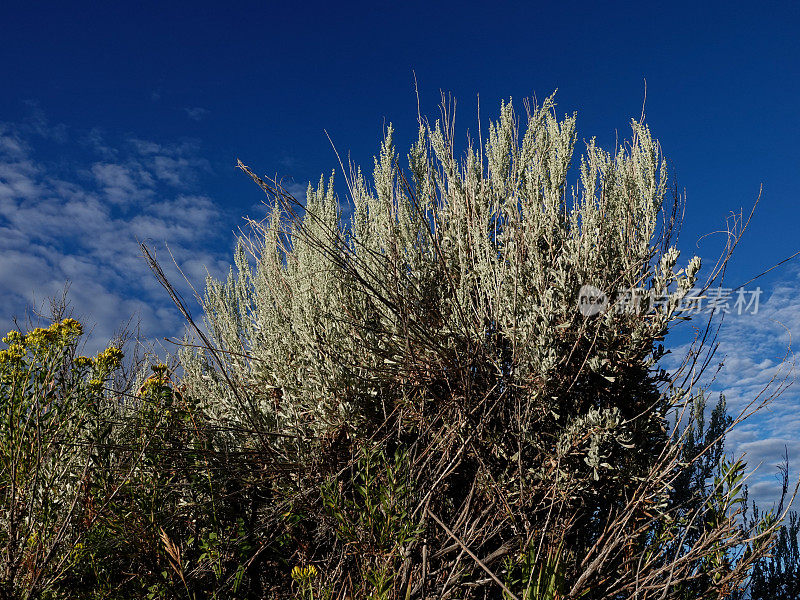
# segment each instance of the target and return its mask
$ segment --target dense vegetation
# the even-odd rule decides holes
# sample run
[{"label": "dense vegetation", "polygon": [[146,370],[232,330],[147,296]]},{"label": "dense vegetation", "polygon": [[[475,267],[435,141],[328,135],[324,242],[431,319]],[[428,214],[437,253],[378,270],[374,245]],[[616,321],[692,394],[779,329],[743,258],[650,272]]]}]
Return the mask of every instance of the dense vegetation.
[{"label": "dense vegetation", "polygon": [[[353,598],[688,599],[738,597],[751,570],[754,599],[767,591],[777,575],[797,578],[797,521],[779,530],[780,514],[744,513],[743,462],[725,459],[724,436],[735,423],[721,398],[707,421],[706,396],[697,384],[710,350],[699,339],[679,369],[663,370],[664,336],[682,317],[679,303],[696,283],[701,261],[695,256],[681,267],[672,237],[679,224],[680,198],[670,194],[664,160],[646,125],[632,121],[632,140],[611,155],[589,141],[573,185],[568,180],[576,139],[574,115],[558,120],[552,98],[527,110],[523,131],[510,102],[483,138],[457,157],[450,114],[431,125],[423,119],[403,169],[389,128],[370,180],[358,169],[345,178],[352,210],[344,211],[330,181],[309,188],[305,204],[241,166],[269,195],[270,215],[241,239],[228,281],[207,281],[203,323],[196,322],[147,249],[144,254],[196,333],[170,365],[153,364],[135,380],[123,373],[122,349],[112,346],[94,358],[79,356],[80,323],[60,318],[47,328],[10,333],[0,357],[2,416],[0,458],[0,598]],[[604,290],[646,291],[640,310],[614,310],[587,317],[577,309],[578,290],[586,283]],[[773,561],[765,558],[778,531],[780,549]]]}]

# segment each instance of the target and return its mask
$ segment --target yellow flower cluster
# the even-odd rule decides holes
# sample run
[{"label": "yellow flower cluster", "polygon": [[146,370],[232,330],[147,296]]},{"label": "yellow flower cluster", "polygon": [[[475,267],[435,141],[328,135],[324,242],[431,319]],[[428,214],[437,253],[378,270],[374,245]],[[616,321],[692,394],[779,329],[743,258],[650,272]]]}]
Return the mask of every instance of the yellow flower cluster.
[{"label": "yellow flower cluster", "polygon": [[1,340],[9,346],[6,350],[0,351],[0,363],[16,361],[24,357],[28,351],[45,352],[62,347],[71,342],[82,334],[83,330],[82,325],[74,319],[68,318],[60,322],[56,322],[46,328],[37,328],[24,335],[17,331],[11,331]]},{"label": "yellow flower cluster", "polygon": [[68,318],[59,323],[54,323],[47,328],[37,328],[30,332],[24,336],[24,343],[33,349],[44,351],[56,346],[62,346],[73,340],[81,335],[83,331],[82,325],[74,319]]},{"label": "yellow flower cluster", "polygon": [[168,370],[167,364],[159,363],[151,366],[151,370],[156,374],[160,376],[165,376]]},{"label": "yellow flower cluster", "polygon": [[103,374],[107,374],[111,371],[119,366],[124,356],[120,349],[113,346],[111,346],[99,353],[95,359],[95,365],[98,372]]},{"label": "yellow flower cluster", "polygon": [[17,363],[24,358],[27,353],[25,337],[19,331],[11,331],[1,340],[8,345],[8,349],[0,351],[0,364],[11,363]]},{"label": "yellow flower cluster", "polygon": [[309,581],[315,578],[317,574],[317,569],[313,565],[309,565],[305,567],[301,567],[298,565],[293,568],[291,573],[291,577],[296,581]]},{"label": "yellow flower cluster", "polygon": [[152,375],[143,382],[139,389],[139,393],[142,394],[157,393],[164,387],[170,387],[168,371],[168,366],[162,363],[157,363],[159,364],[151,365]]},{"label": "yellow flower cluster", "polygon": [[[46,328],[36,328],[25,334],[18,331],[11,331],[1,340],[9,346],[4,350],[0,350],[0,365],[8,364],[15,374],[25,374],[29,368],[36,368],[42,360],[59,355],[65,348],[74,346],[78,337],[83,333],[83,326],[75,319],[67,318]],[[88,388],[95,393],[101,393],[105,381],[115,369],[119,367],[124,356],[121,350],[114,346],[110,346],[93,358],[85,356],[76,356],[73,367],[83,369],[82,374],[88,373],[91,378],[88,382]],[[62,358],[68,357],[70,353],[64,353]],[[31,365],[27,364],[30,356]],[[3,371],[7,371],[9,367],[5,367]]]},{"label": "yellow flower cluster", "polygon": [[9,346],[21,342],[23,338],[20,332],[15,330],[12,330],[1,340]]},{"label": "yellow flower cluster", "polygon": [[23,345],[19,344],[11,344],[8,349],[0,351],[0,364],[11,363],[16,363],[26,355],[26,351]]},{"label": "yellow flower cluster", "polygon": [[83,334],[83,327],[77,320],[70,318],[65,319],[59,324],[56,326],[66,335],[72,337],[77,337]]},{"label": "yellow flower cluster", "polygon": [[94,365],[94,359],[84,356],[80,356],[76,358],[76,366],[80,368],[90,367]]},{"label": "yellow flower cluster", "polygon": [[144,381],[139,389],[139,393],[146,395],[157,390],[162,384],[161,380],[155,377],[150,377]]}]

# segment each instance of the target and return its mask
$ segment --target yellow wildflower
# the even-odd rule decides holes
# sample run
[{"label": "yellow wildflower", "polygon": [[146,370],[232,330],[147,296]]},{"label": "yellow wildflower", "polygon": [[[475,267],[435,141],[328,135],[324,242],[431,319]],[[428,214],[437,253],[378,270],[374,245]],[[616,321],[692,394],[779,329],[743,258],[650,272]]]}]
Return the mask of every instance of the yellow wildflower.
[{"label": "yellow wildflower", "polygon": [[3,342],[9,345],[20,343],[23,339],[22,335],[19,331],[13,330],[8,332],[6,336],[2,340]]},{"label": "yellow wildflower", "polygon": [[58,334],[56,330],[51,327],[46,329],[42,328],[37,328],[25,335],[24,339],[24,343],[34,350],[44,351],[49,349],[57,340]]},{"label": "yellow wildflower", "polygon": [[95,365],[99,373],[106,374],[119,366],[124,355],[119,349],[111,345],[109,348],[99,353],[95,359]]},{"label": "yellow wildflower", "polygon": [[85,356],[78,356],[75,362],[77,366],[81,368],[85,367],[92,366],[94,363],[93,359]]},{"label": "yellow wildflower", "polygon": [[0,364],[16,362],[23,358],[26,353],[25,347],[21,344],[15,343],[6,350],[0,351]]},{"label": "yellow wildflower", "polygon": [[317,574],[317,569],[313,565],[309,565],[305,567],[301,567],[298,565],[293,568],[291,573],[291,577],[296,581],[309,581],[315,578]]},{"label": "yellow wildflower", "polygon": [[59,325],[59,329],[68,335],[77,337],[83,333],[83,329],[81,323],[76,320],[71,318],[67,318],[62,321]]}]

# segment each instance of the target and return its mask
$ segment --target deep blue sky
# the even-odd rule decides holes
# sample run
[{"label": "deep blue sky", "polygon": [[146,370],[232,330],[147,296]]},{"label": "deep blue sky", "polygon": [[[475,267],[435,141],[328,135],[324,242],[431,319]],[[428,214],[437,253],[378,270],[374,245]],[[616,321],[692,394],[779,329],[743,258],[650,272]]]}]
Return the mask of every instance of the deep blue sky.
[{"label": "deep blue sky", "polygon": [[[260,200],[260,191],[233,167],[237,156],[260,173],[279,174],[302,184],[338,167],[324,129],[342,152],[369,169],[385,123],[393,122],[401,151],[416,134],[415,72],[423,113],[435,118],[440,89],[457,97],[459,130],[475,129],[478,94],[483,118],[496,115],[500,99],[544,98],[556,89],[559,113],[578,111],[579,141],[594,136],[608,148],[629,135],[628,119],[640,116],[647,81],[646,118],[689,196],[681,248],[714,258],[723,240],[712,237],[696,250],[698,237],[722,228],[730,211],[749,210],[763,182],[761,205],[728,273],[727,285],[734,286],[800,249],[796,208],[800,199],[800,33],[800,3],[784,2],[555,3],[323,3],[5,2],[0,9],[0,303],[4,323],[71,279],[74,308],[96,325],[95,338],[105,339],[130,313],[138,313],[148,336],[175,334],[180,321],[137,257],[135,239],[168,242],[191,279],[199,284],[204,267],[221,274],[228,265],[234,230]],[[791,263],[760,280],[770,307],[757,319],[739,320],[722,333],[731,373],[714,384],[740,403],[777,370],[790,331],[800,335],[800,276]],[[800,461],[798,394],[790,389],[772,416],[740,434],[733,443],[769,465],[788,441]]]},{"label": "deep blue sky", "polygon": [[[579,134],[613,143],[615,130],[627,136],[627,120],[639,113],[647,79],[647,119],[675,166],[690,199],[686,233],[694,235],[716,229],[723,214],[751,203],[761,182],[765,183],[763,203],[753,227],[753,239],[774,232],[768,244],[751,245],[737,258],[743,270],[797,250],[789,215],[797,200],[800,163],[798,97],[800,90],[800,5],[792,2],[662,3],[410,3],[394,4],[325,2],[237,3],[62,3],[8,3],[0,12],[3,93],[0,97],[0,115],[7,121],[21,121],[34,101],[52,122],[86,130],[95,128],[157,141],[196,137],[215,174],[203,190],[230,207],[249,206],[254,190],[230,168],[237,156],[264,172],[279,171],[300,180],[313,180],[336,165],[323,129],[359,162],[369,165],[385,120],[394,122],[402,135],[414,135],[415,102],[411,70],[417,73],[424,112],[434,115],[440,88],[459,98],[461,127],[474,126],[475,98],[480,93],[484,115],[494,112],[501,98],[543,97],[557,88],[560,108],[565,112],[579,111]],[[197,122],[187,118],[186,109],[199,108]]]}]

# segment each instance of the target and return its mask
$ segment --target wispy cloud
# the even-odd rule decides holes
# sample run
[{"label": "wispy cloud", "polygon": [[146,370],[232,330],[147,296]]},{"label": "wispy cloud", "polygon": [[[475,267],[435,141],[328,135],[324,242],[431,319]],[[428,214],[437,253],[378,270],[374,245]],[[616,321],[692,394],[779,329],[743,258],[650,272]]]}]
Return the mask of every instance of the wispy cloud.
[{"label": "wispy cloud", "polygon": [[184,110],[188,118],[195,121],[199,121],[206,117],[210,112],[209,110],[201,107],[185,107]]},{"label": "wispy cloud", "polygon": [[[733,429],[726,441],[726,449],[737,456],[744,455],[749,467],[759,467],[750,480],[750,496],[767,509],[779,498],[780,486],[776,474],[786,451],[790,462],[790,484],[792,488],[800,475],[800,389],[794,384],[795,370],[793,348],[800,333],[800,269],[793,267],[785,271],[781,280],[763,292],[757,314],[730,315],[724,316],[717,340],[719,346],[707,375],[700,383],[713,396],[724,393],[730,414],[736,415],[752,402],[758,402],[774,392],[781,392],[767,406]],[[675,351],[680,356],[684,348]],[[755,289],[756,282],[747,289]]]},{"label": "wispy cloud", "polygon": [[206,271],[217,277],[227,271],[230,228],[223,225],[230,220],[213,200],[198,191],[198,181],[210,168],[193,143],[168,144],[135,138],[115,139],[98,130],[78,134],[59,127],[60,144],[74,150],[55,160],[44,158],[52,138],[43,117],[32,124],[0,124],[0,289],[0,325],[11,329],[14,316],[21,321],[48,298],[59,294],[70,282],[69,299],[77,314],[94,326],[92,344],[96,347],[108,341],[129,318],[139,319],[145,334],[155,338],[179,334],[184,325],[141,257],[138,243],[142,240],[159,249],[166,270],[183,294],[191,297],[191,290],[163,251],[165,242],[194,286],[201,290]]}]

